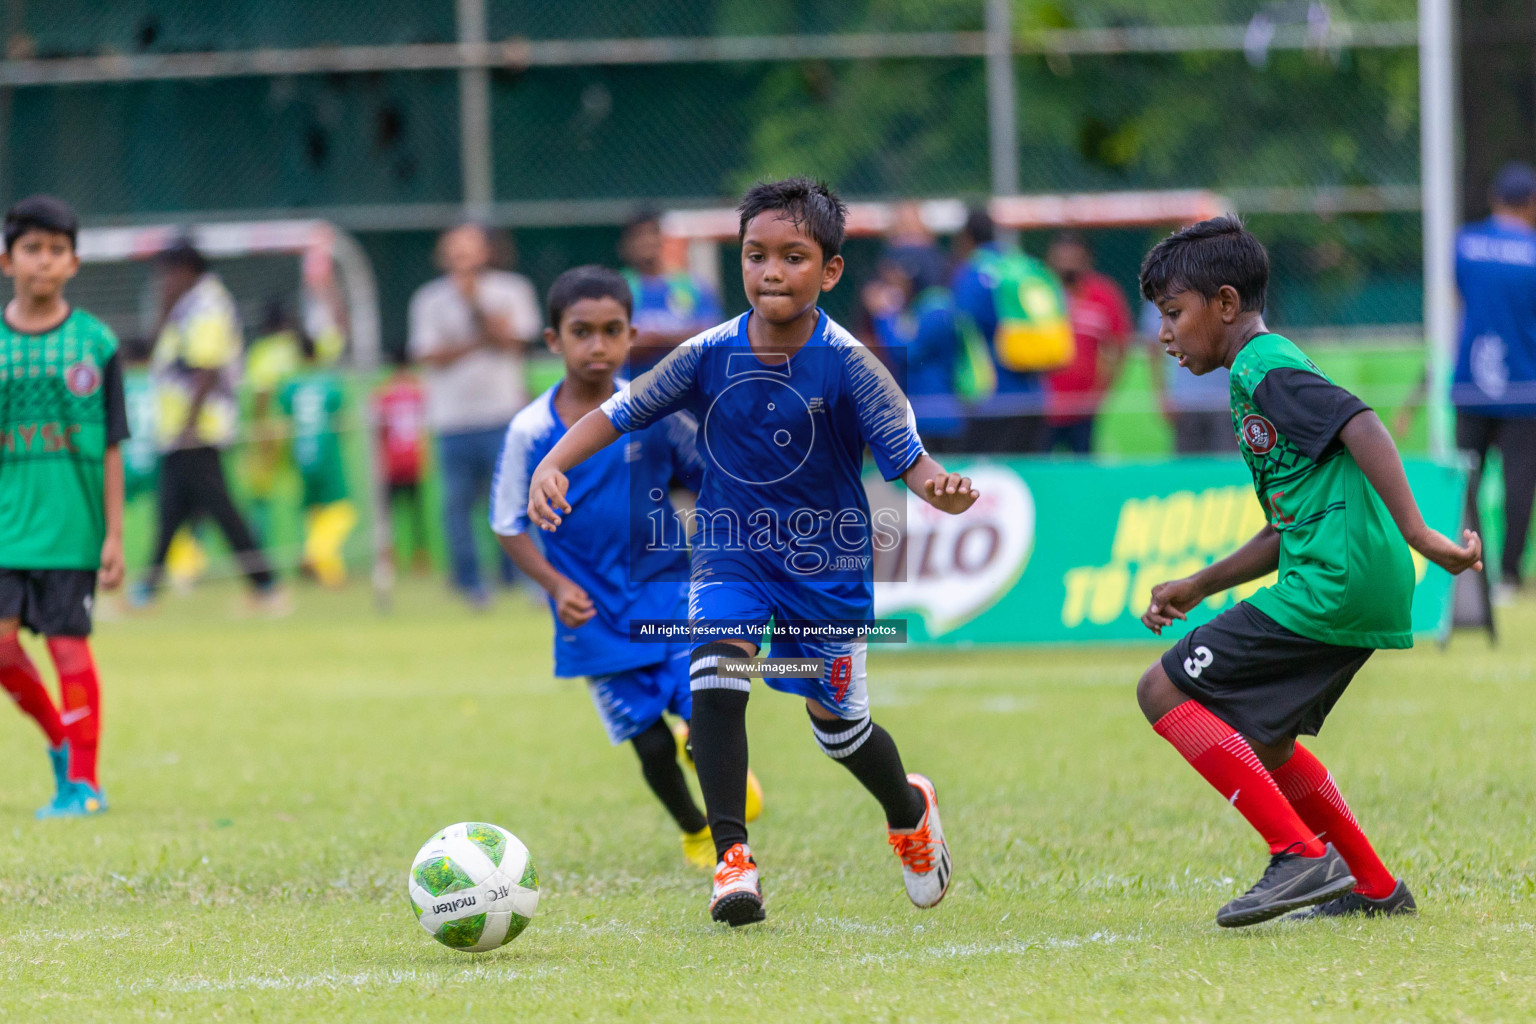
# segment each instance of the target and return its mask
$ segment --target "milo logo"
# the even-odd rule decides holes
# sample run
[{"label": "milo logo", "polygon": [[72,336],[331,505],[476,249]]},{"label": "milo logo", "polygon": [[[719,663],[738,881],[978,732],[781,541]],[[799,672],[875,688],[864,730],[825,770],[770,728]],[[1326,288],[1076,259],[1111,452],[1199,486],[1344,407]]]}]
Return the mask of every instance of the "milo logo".
[{"label": "milo logo", "polygon": [[1251,414],[1243,418],[1241,425],[1241,438],[1255,455],[1263,455],[1272,450],[1277,442],[1277,434],[1273,425],[1263,415]]}]

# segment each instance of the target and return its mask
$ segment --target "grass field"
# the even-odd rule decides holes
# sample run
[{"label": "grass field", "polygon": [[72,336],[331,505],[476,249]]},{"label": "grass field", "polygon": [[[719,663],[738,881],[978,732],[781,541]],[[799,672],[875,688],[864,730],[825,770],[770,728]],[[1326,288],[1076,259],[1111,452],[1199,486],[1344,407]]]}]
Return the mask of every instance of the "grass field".
[{"label": "grass field", "polygon": [[[900,741],[909,765],[936,778],[954,851],[957,881],[943,906],[925,914],[907,904],[876,804],[813,746],[799,701],[759,689],[750,710],[753,759],[770,801],[753,833],[770,909],[766,925],[728,933],[706,919],[707,876],[682,864],[676,834],[644,789],[630,752],[608,748],[581,684],[551,679],[547,621],[536,605],[511,597],[486,616],[467,615],[427,584],[414,584],[389,618],[373,613],[363,592],[299,595],[299,614],[285,621],[238,620],[232,588],[169,601],[151,617],[102,625],[97,644],[105,691],[104,781],[114,809],[99,821],[37,823],[31,816],[49,786],[40,736],[19,714],[0,714],[0,833],[8,837],[0,882],[0,1018],[19,1020],[1082,1020],[1527,1021],[1536,1016],[1536,606],[1509,609],[1501,648],[1464,635],[1450,648],[1380,654],[1365,670],[1316,745],[1387,861],[1412,882],[1424,911],[1419,919],[1217,929],[1213,911],[1263,871],[1264,849],[1245,824],[1142,721],[1132,685],[1157,648],[872,655],[876,715]],[[518,941],[474,958],[439,946],[413,922],[404,891],[410,856],[435,829],[463,818],[497,821],[530,845],[544,884],[539,916]]]}]

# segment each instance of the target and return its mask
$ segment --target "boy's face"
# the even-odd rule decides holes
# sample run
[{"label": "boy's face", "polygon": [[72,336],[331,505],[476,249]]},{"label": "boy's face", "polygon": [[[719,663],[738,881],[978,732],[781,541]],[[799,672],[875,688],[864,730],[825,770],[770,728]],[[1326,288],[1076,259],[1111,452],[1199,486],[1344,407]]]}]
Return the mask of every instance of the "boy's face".
[{"label": "boy's face", "polygon": [[26,232],[17,239],[10,250],[0,255],[0,271],[15,280],[17,294],[36,300],[50,300],[61,294],[65,283],[75,275],[79,267],[79,259],[67,234],[56,232],[34,229]]},{"label": "boy's face", "polygon": [[743,278],[746,295],[755,313],[771,323],[783,324],[792,322],[814,308],[821,293],[834,287],[840,278],[844,261],[840,255],[824,261],[820,245],[782,211],[768,211],[755,217],[748,223],[743,242],[742,256]]},{"label": "boy's face", "polygon": [[1225,364],[1228,330],[1235,321],[1241,306],[1236,290],[1225,284],[1212,299],[1208,300],[1194,290],[1184,290],[1158,298],[1157,305],[1162,315],[1158,338],[1168,355],[1176,357],[1180,365],[1199,376],[1210,372]]},{"label": "boy's face", "polygon": [[636,333],[622,304],[613,297],[579,299],[566,309],[560,321],[559,330],[545,328],[545,339],[548,348],[563,357],[566,375],[586,383],[600,385],[609,381],[622,365]]},{"label": "boy's face", "polygon": [[661,273],[663,241],[660,223],[647,221],[631,226],[624,236],[622,249],[626,263],[642,275],[652,276]]}]

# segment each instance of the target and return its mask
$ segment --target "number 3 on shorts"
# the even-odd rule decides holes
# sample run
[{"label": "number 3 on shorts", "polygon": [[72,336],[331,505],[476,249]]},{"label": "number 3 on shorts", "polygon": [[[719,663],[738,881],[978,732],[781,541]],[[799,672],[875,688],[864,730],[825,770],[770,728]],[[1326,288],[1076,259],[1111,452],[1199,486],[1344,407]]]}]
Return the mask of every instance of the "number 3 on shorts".
[{"label": "number 3 on shorts", "polygon": [[1202,645],[1194,648],[1191,657],[1184,659],[1183,666],[1186,672],[1191,678],[1198,678],[1206,667],[1211,666],[1213,659],[1213,654],[1208,647]]}]

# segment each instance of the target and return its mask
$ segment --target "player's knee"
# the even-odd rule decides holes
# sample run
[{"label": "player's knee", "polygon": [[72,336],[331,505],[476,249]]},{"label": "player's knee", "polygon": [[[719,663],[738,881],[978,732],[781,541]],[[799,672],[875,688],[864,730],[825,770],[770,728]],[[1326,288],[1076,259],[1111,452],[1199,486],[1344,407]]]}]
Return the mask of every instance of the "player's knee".
[{"label": "player's knee", "polygon": [[1294,738],[1283,738],[1275,743],[1267,744],[1254,740],[1250,737],[1248,742],[1265,769],[1272,772],[1278,769],[1288,762],[1294,753],[1296,744]]},{"label": "player's knee", "polygon": [[20,621],[16,618],[5,618],[0,620],[0,643],[8,643],[16,639],[19,631]]},{"label": "player's knee", "polygon": [[1142,676],[1137,685],[1136,694],[1138,705],[1149,722],[1155,723],[1176,706],[1187,698],[1173,685],[1159,661],[1152,664]]},{"label": "player's knee", "polygon": [[722,675],[719,671],[719,664],[722,659],[738,659],[751,656],[750,650],[744,649],[740,642],[726,641],[713,641],[694,648],[690,655],[690,689],[696,693],[709,690],[722,689],[750,692],[751,679]]},{"label": "player's knee", "polygon": [[812,732],[819,748],[832,759],[841,760],[851,755],[865,743],[873,731],[873,721],[867,714],[856,720],[838,719],[826,720],[810,712],[808,708]]}]

